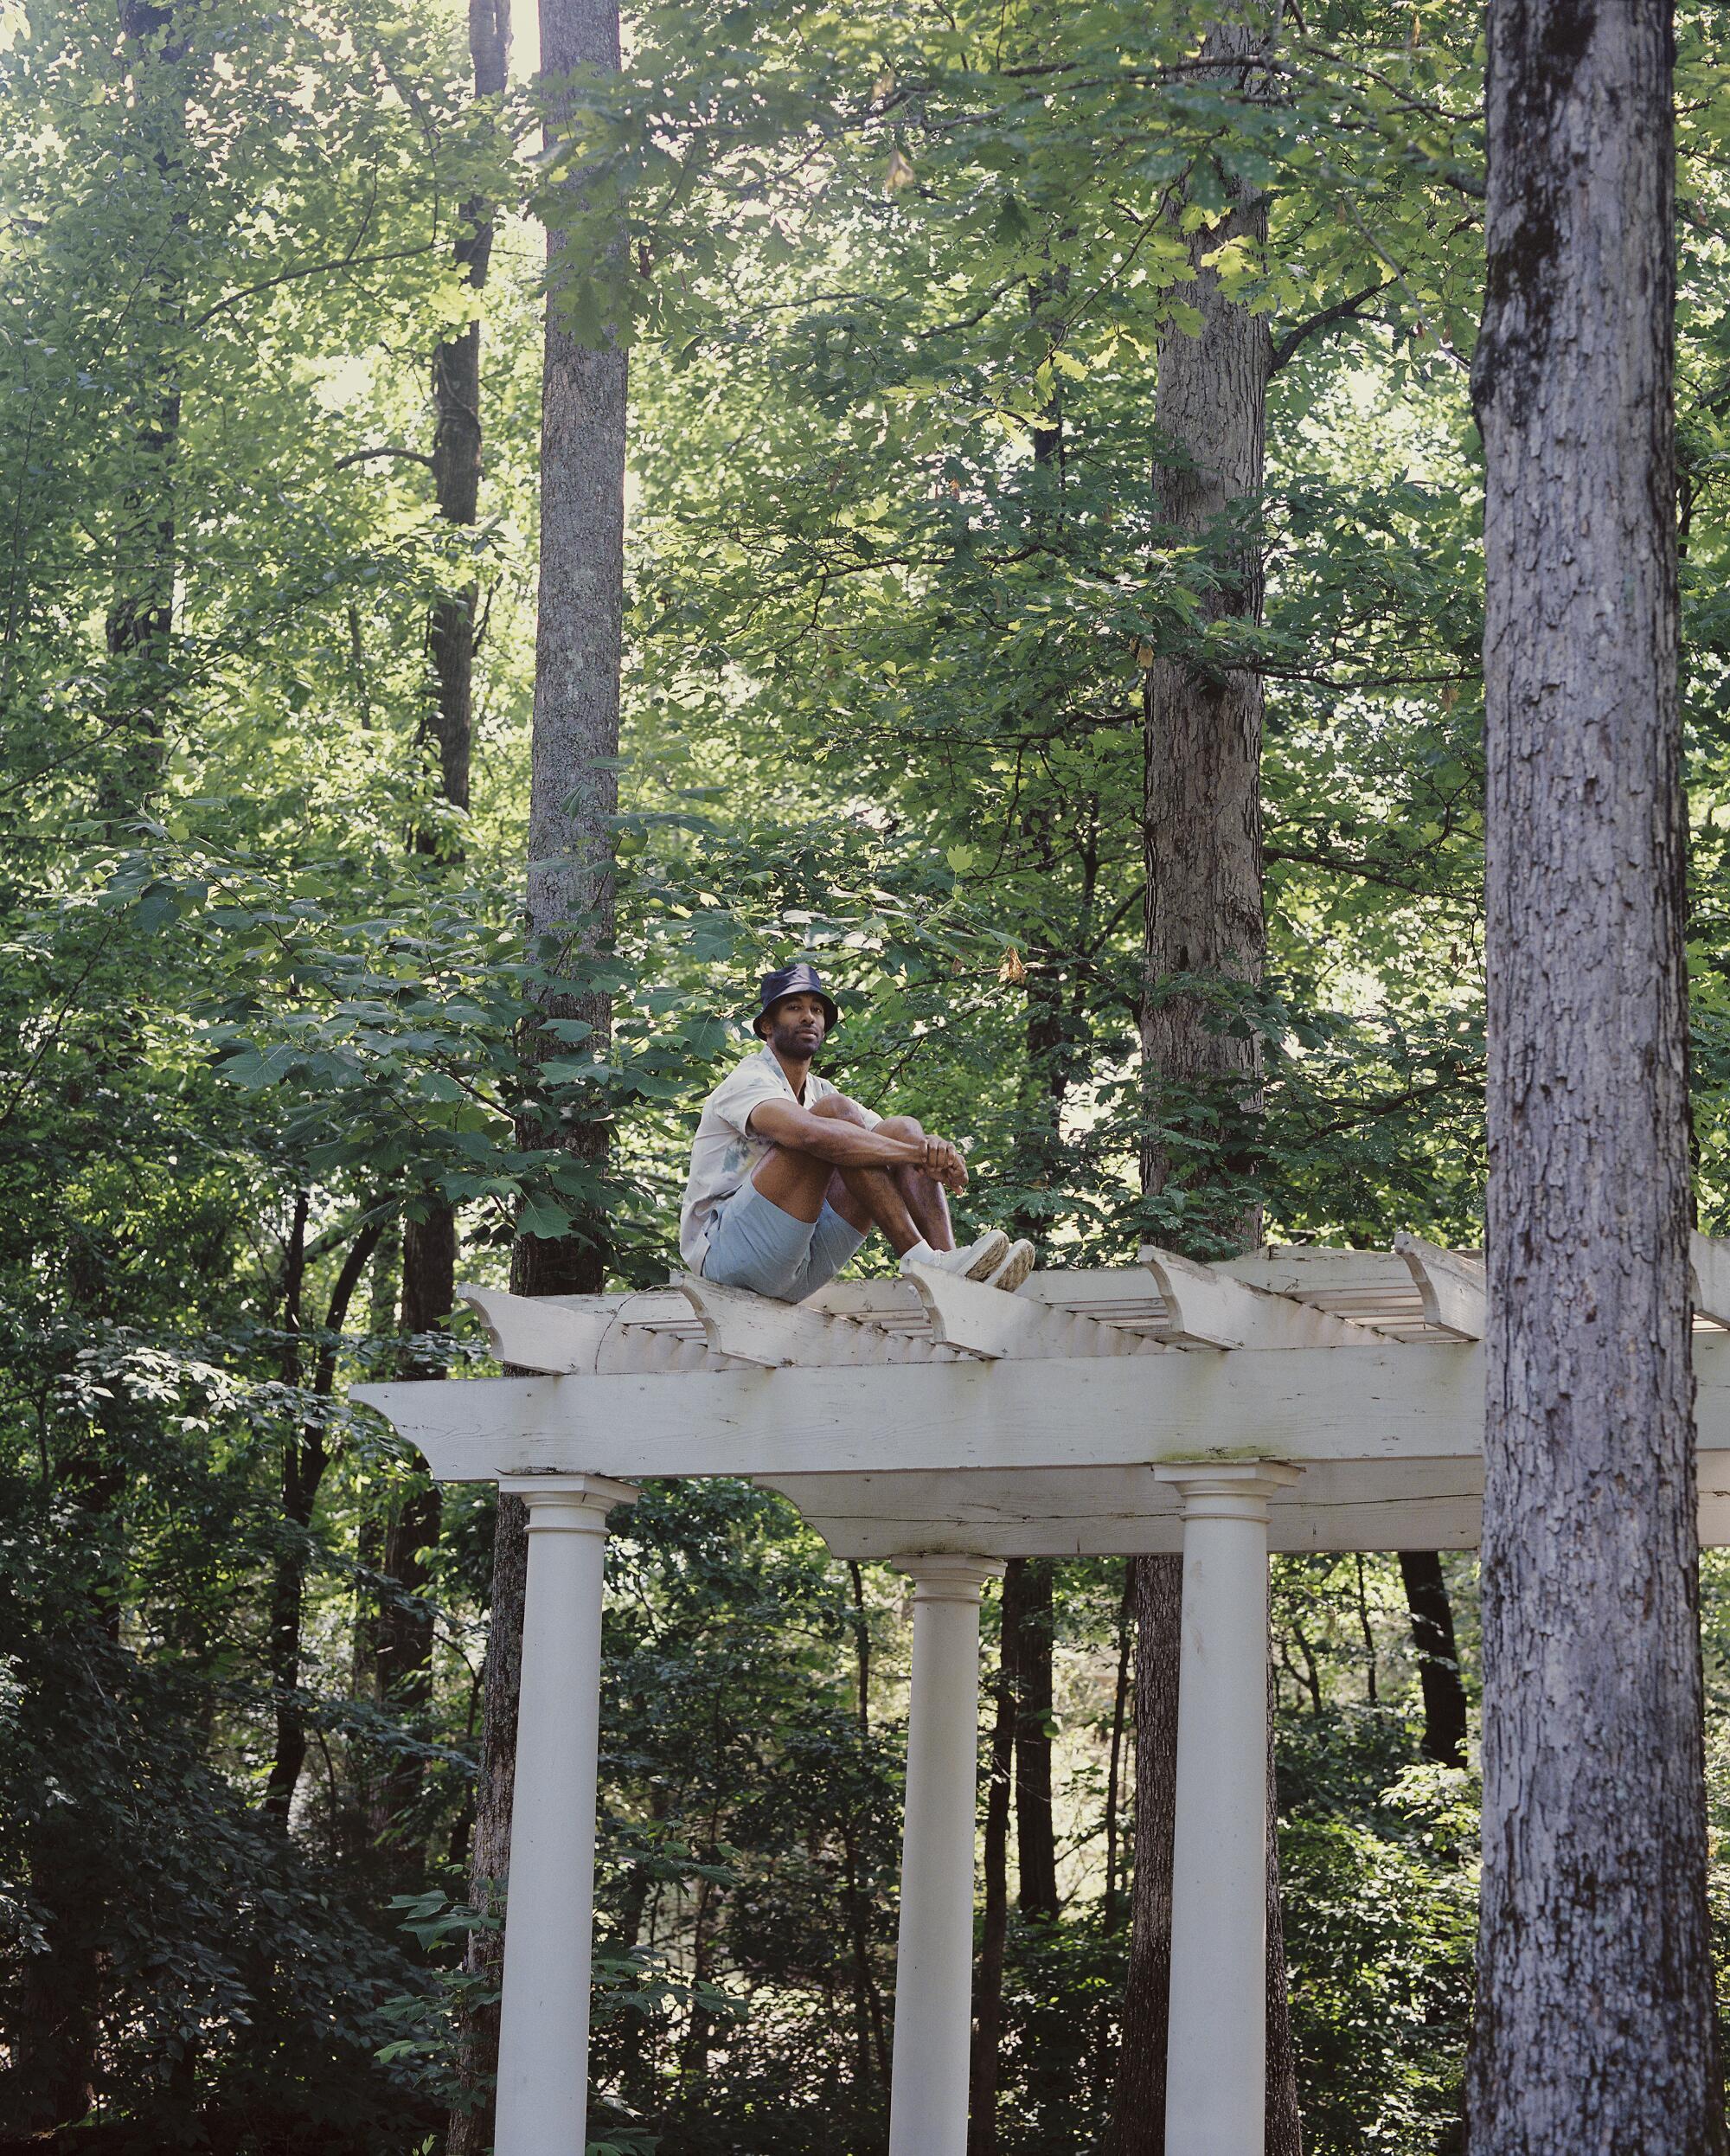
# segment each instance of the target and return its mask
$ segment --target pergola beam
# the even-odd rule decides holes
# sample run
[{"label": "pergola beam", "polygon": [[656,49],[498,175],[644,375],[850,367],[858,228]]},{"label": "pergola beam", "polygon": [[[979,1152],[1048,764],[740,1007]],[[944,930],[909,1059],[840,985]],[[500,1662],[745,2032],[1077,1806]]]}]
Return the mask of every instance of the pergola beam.
[{"label": "pergola beam", "polygon": [[[1478,1343],[1451,1342],[1333,1350],[1246,1351],[1214,1356],[1104,1357],[998,1364],[972,1361],[813,1369],[736,1370],[380,1384],[356,1388],[353,1397],[383,1412],[445,1480],[483,1480],[516,1472],[610,1473],[624,1476],[1134,1466],[1168,1459],[1249,1455],[1304,1461],[1479,1456],[1483,1440],[1483,1364]],[[1696,1336],[1697,1426],[1701,1453],[1730,1450],[1730,1338]]]},{"label": "pergola beam", "polygon": [[1164,1303],[1166,1316],[1159,1338],[1174,1344],[1219,1350],[1334,1347],[1371,1344],[1374,1337],[1368,1328],[1309,1305],[1246,1283],[1223,1271],[1153,1246],[1144,1246],[1139,1254]]},{"label": "pergola beam", "polygon": [[1486,1306],[1485,1267],[1481,1257],[1469,1257],[1402,1232],[1395,1237],[1395,1249],[1406,1263],[1421,1298],[1426,1322],[1432,1330],[1460,1339],[1481,1340],[1484,1337]]}]

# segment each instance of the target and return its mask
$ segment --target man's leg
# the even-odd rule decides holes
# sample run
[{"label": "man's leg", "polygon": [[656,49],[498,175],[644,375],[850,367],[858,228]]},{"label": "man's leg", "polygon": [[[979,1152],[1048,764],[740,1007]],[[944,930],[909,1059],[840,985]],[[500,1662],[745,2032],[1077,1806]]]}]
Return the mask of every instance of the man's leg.
[{"label": "man's leg", "polygon": [[[880,1229],[899,1257],[924,1243],[934,1253],[954,1254],[956,1247],[945,1192],[935,1179],[912,1167],[835,1169],[815,1156],[778,1145],[759,1165],[752,1179],[754,1190],[785,1212],[803,1222],[817,1222],[826,1203],[860,1235]],[[972,1261],[969,1276],[983,1277],[1009,1248],[1002,1231],[991,1230],[962,1255]],[[823,1118],[869,1126],[864,1111],[845,1096],[836,1094],[814,1103],[811,1112]],[[922,1127],[912,1118],[888,1118],[875,1126],[890,1137],[922,1137]]]},{"label": "man's leg", "polygon": [[[759,1164],[752,1178],[754,1188],[782,1210],[802,1222],[816,1223],[826,1201],[854,1228],[863,1234],[880,1228],[899,1255],[922,1240],[922,1229],[902,1192],[900,1177],[913,1171],[870,1168],[839,1171],[816,1156],[778,1145]],[[865,1127],[868,1119],[856,1104],[841,1095],[827,1095],[814,1104],[811,1112],[827,1120],[850,1121]],[[882,1126],[894,1137],[914,1134],[897,1123]],[[918,1182],[929,1183],[931,1178],[917,1176]]]},{"label": "man's leg", "polygon": [[[882,1232],[899,1257],[926,1238],[921,1223],[910,1206],[903,1180],[904,1177],[926,1184],[932,1180],[908,1166],[898,1168],[850,1168],[832,1170],[823,1193],[828,1202],[848,1223],[862,1233],[875,1228]],[[811,1112],[824,1118],[868,1126],[868,1118],[858,1105],[842,1094],[829,1095],[814,1104]],[[888,1119],[875,1126],[888,1137],[906,1138],[922,1134],[910,1119]]]},{"label": "man's leg", "polygon": [[[935,1178],[919,1169],[907,1165],[891,1171],[896,1179],[902,1198],[924,1241],[934,1250],[952,1250],[956,1246],[946,1190]],[[918,1139],[925,1134],[921,1125],[914,1117],[900,1116],[886,1119],[879,1127],[889,1135]]]}]

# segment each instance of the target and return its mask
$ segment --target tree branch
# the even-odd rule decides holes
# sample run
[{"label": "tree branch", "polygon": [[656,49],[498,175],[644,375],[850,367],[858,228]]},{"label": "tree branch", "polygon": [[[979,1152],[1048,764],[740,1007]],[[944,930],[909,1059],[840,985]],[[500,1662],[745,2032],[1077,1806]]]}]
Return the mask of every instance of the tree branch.
[{"label": "tree branch", "polygon": [[1362,307],[1371,299],[1389,288],[1394,279],[1385,279],[1300,322],[1274,345],[1270,374],[1277,374],[1310,337],[1322,333],[1342,321],[1361,319]]},{"label": "tree branch", "polygon": [[431,471],[434,468],[434,459],[430,454],[420,452],[401,446],[383,445],[356,451],[338,459],[332,469],[339,471],[368,460],[395,459],[416,463]]}]

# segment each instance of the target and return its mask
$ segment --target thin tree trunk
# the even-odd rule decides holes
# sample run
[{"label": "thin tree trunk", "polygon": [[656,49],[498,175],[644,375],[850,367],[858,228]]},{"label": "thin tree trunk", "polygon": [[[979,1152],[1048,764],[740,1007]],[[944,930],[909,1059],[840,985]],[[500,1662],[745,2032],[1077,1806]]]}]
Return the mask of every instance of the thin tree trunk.
[{"label": "thin tree trunk", "polygon": [[1015,1739],[1015,1800],[1017,1858],[1017,1903],[1022,1915],[1037,1922],[1056,1922],[1059,1915],[1052,1770],[1054,1694],[1053,1652],[1053,1562],[1048,1558],[1023,1559],[1014,1595],[1006,1576],[1004,1592],[1005,1633],[1014,1639],[1014,1676],[1017,1708]]},{"label": "thin tree trunk", "polygon": [[1277,1684],[1271,1658],[1267,1675],[1268,1747],[1267,1751],[1267,1809],[1269,1829],[1266,1848],[1266,2108],[1265,2156],[1302,2156],[1302,2125],[1298,2091],[1296,2056],[1291,2019],[1278,1855],[1277,1709]]},{"label": "thin tree trunk", "polygon": [[1118,1618],[1118,1659],[1110,1739],[1105,1813],[1106,1877],[1102,1915],[1103,1928],[1108,1935],[1116,1933],[1121,1922],[1118,1883],[1118,1857],[1122,1837],[1120,1819],[1123,1755],[1133,1642],[1134,1575],[1132,1564],[1125,1560],[1124,1582]]},{"label": "thin tree trunk", "polygon": [[[521,1675],[522,1617],[528,1552],[527,1510],[520,1499],[501,1496],[497,1505],[491,1571],[492,1609],[484,1680],[482,1740],[471,1858],[471,1905],[494,1920],[502,1916],[509,1855]],[[458,2031],[458,2075],[463,2093],[451,2116],[447,2141],[448,2156],[483,2156],[492,2144],[491,2077],[496,2070],[498,2036],[497,2000],[465,2009]],[[502,1930],[471,1931],[465,1960],[468,1974],[496,1991],[502,1964]]]},{"label": "thin tree trunk", "polygon": [[[1260,677],[1243,669],[1194,669],[1182,655],[1150,655],[1144,689],[1146,905],[1140,1030],[1148,1113],[1141,1171],[1150,1200],[1182,1183],[1189,1254],[1204,1258],[1253,1243],[1259,1235],[1259,1212],[1236,1193],[1244,1123],[1259,1107],[1259,1049],[1253,1027],[1231,1023],[1235,1002],[1260,982],[1265,940],[1259,786],[1263,701]],[[1200,549],[1208,570],[1201,622],[1250,626],[1260,621],[1264,575],[1254,525],[1263,483],[1265,395],[1272,355],[1265,321],[1231,302],[1200,258],[1233,237],[1256,246],[1266,239],[1267,203],[1222,172],[1226,218],[1191,238],[1192,281],[1179,292],[1201,318],[1196,335],[1173,330],[1162,343],[1155,412],[1160,446],[1154,484],[1160,521],[1180,542]],[[1182,1561],[1176,1556],[1137,1558],[1137,1849],[1130,1973],[1113,2130],[1120,2156],[1163,2156]],[[1277,1846],[1269,1810],[1269,2156],[1297,2156],[1297,2106],[1278,1911]],[[1213,21],[1200,47],[1228,92],[1272,45],[1278,12],[1264,0],[1254,0]],[[1181,1128],[1211,1151],[1212,1164],[1198,1171],[1161,1136]]]},{"label": "thin tree trunk", "polygon": [[1695,2156],[1723,2147],[1708,1936],[1688,1268],[1689,1205],[1673,409],[1674,205],[1671,9],[1661,0],[1496,0],[1490,11],[1487,300],[1473,382],[1486,452],[1489,1086],[1487,1411],[1483,1544],[1483,1807],[1478,2014],[1468,2096],[1473,2156]]},{"label": "thin tree trunk", "polygon": [[[412,1717],[423,1712],[431,1695],[434,1632],[430,1611],[411,1606],[424,1596],[430,1578],[425,1554],[437,1545],[442,1525],[441,1492],[417,1457],[420,1481],[394,1508],[381,1558],[390,1597],[376,1622],[378,1695],[399,1713]],[[478,311],[461,332],[435,350],[431,377],[435,417],[432,467],[439,514],[450,525],[466,529],[477,522],[482,472],[481,323]],[[426,721],[439,752],[439,794],[452,807],[470,806],[477,583],[470,577],[458,589],[440,591],[429,609],[427,637],[434,683]],[[403,1234],[401,1330],[412,1338],[444,1327],[453,1310],[458,1238],[455,1210],[435,1201],[424,1220],[407,1222]],[[469,38],[474,99],[502,99],[507,86],[511,28],[509,0],[469,0]],[[424,1781],[424,1765],[413,1755],[399,1755],[384,1777],[383,1806],[393,1837],[398,1885],[412,1887],[424,1866],[424,1849],[401,1828],[418,1803]],[[492,207],[480,198],[465,202],[453,257],[477,296],[485,288],[495,231]],[[451,857],[461,851],[437,819],[420,824],[413,835],[417,850]],[[443,1363],[410,1351],[403,1359],[404,1377],[441,1378]]]},{"label": "thin tree trunk", "polygon": [[[142,347],[134,356],[141,385],[131,406],[135,420],[132,472],[117,541],[114,592],[105,619],[105,643],[114,668],[116,760],[103,773],[99,788],[99,812],[109,818],[134,817],[161,780],[168,707],[171,699],[176,534],[175,472],[181,433],[182,392],[166,349],[151,350],[144,341],[158,335],[164,348],[171,346],[183,314],[183,282],[177,247],[189,228],[184,203],[168,209],[167,228],[173,239],[157,250],[136,294]],[[122,56],[129,92],[129,128],[170,201],[183,179],[187,117],[186,38],[176,31],[174,6],[154,0],[117,0]]]},{"label": "thin tree trunk", "polygon": [[[312,1410],[305,1421],[285,1438],[281,1483],[282,1515],[289,1531],[274,1563],[270,1602],[270,1673],[276,1700],[276,1741],[260,1809],[285,1826],[305,1758],[307,1733],[299,1699],[307,1537],[329,1456],[322,1407],[335,1389],[340,1335],[352,1296],[384,1231],[381,1222],[362,1230],[348,1248],[332,1290],[311,1376]],[[285,1297],[285,1376],[297,1385],[301,1376],[298,1337],[304,1267],[307,1197],[298,1192],[288,1253]]]},{"label": "thin tree trunk", "polygon": [[1426,1757],[1447,1767],[1462,1768],[1465,1762],[1467,1701],[1460,1672],[1451,1607],[1438,1553],[1432,1551],[1400,1551],[1399,1556],[1424,1707],[1423,1752]]},{"label": "thin tree trunk", "polygon": [[1174,1555],[1144,1555],[1131,1559],[1135,1615],[1135,1858],[1132,1876],[1131,1948],[1111,2140],[1114,2156],[1163,2156],[1166,2088],[1179,1654],[1181,1646],[1182,1558]]},{"label": "thin tree trunk", "polygon": [[1012,1557],[1006,1565],[1000,1604],[1002,1617],[998,1670],[992,1688],[994,1703],[982,1852],[983,1897],[980,1953],[974,1992],[975,2010],[971,2064],[967,2156],[996,2156],[1003,1992],[1009,1912],[1008,1858],[1015,1735],[1017,1715],[1013,1614],[1019,1599],[1019,1575],[1028,1560]]}]

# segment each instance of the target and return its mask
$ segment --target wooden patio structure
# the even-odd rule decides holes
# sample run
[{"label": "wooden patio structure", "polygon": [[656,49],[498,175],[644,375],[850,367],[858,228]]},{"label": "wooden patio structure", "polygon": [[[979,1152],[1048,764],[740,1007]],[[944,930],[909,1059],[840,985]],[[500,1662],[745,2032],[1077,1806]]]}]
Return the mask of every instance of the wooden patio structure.
[{"label": "wooden patio structure", "polygon": [[[493,1480],[528,1502],[529,1543],[499,2062],[497,2156],[581,2156],[585,2136],[602,1583],[607,1514],[643,1476],[744,1476],[786,1497],[839,1557],[890,1562],[914,1581],[914,1628],[891,2097],[890,2156],[964,2156],[968,2085],[981,1587],[1010,1557],[1180,1550],[1184,1561],[1166,2134],[1176,2156],[1259,2156],[1263,2147],[1267,1553],[1473,1547],[1478,1538],[1483,1420],[1482,1260],[1401,1235],[1387,1252],[1289,1246],[1210,1267],[1149,1248],[1133,1267],[1037,1273],[1013,1296],[923,1267],[900,1280],[836,1283],[796,1307],[684,1277],[636,1294],[529,1299],[471,1287],[500,1359],[535,1376],[357,1387],[446,1480]],[[1730,1244],[1695,1236],[1693,1264],[1701,1542],[1730,1543]]]}]

